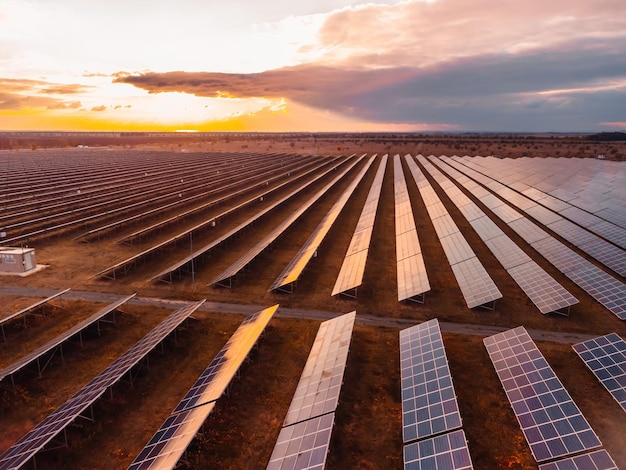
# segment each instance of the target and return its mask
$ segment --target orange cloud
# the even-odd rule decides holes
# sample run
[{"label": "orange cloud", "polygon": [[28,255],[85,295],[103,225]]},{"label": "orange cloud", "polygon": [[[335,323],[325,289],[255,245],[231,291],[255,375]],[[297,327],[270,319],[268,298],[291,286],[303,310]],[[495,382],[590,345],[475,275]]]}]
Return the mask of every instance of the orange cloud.
[{"label": "orange cloud", "polygon": [[101,106],[96,106],[91,108],[91,111],[98,112],[102,112],[106,110],[107,108],[107,106],[103,105],[99,105]]}]

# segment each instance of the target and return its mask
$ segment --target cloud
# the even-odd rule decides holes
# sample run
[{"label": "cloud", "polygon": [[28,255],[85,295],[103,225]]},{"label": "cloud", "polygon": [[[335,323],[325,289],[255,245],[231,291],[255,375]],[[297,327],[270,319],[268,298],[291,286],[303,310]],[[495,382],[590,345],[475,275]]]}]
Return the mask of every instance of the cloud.
[{"label": "cloud", "polygon": [[82,93],[94,87],[77,84],[57,84],[55,85],[48,86],[39,90],[39,93],[44,94],[62,94],[60,95],[69,94],[73,94]]},{"label": "cloud", "polygon": [[248,98],[255,97],[282,98],[316,108],[329,110],[354,118],[380,122],[413,123],[438,123],[470,130],[537,130],[544,124],[548,130],[587,130],[603,121],[622,121],[626,102],[626,59],[621,51],[626,50],[626,39],[580,40],[556,47],[513,54],[498,53],[457,59],[424,67],[350,68],[308,65],[279,69],[253,74],[231,74],[204,72],[190,73],[181,72],[130,74],[119,75],[114,81],[134,85],[151,93],[168,92],[183,92],[199,96]]},{"label": "cloud", "polygon": [[49,109],[79,109],[82,105],[83,104],[79,101],[74,101],[70,102],[58,102],[54,104],[47,107]]},{"label": "cloud", "polygon": [[103,105],[99,105],[101,106],[96,106],[91,108],[91,111],[97,112],[101,112],[106,110],[107,108],[107,106]]},{"label": "cloud", "polygon": [[43,96],[46,95],[53,95],[78,94],[90,88],[86,86],[74,84],[58,84],[40,80],[22,79],[4,78],[0,77],[0,109],[18,111],[27,108],[39,108],[52,110],[77,109],[81,107],[81,102],[76,100],[69,101],[53,96]]},{"label": "cloud", "polygon": [[592,2],[585,0],[554,1],[528,0],[521,2],[502,2],[491,0],[440,0],[432,2],[407,1],[392,5],[372,4],[340,11],[328,16],[318,36],[318,43],[313,46],[322,52],[318,61],[349,64],[368,64],[372,66],[394,66],[405,65],[424,66],[456,59],[495,53],[513,53],[550,48],[560,44],[583,39],[626,37],[626,10],[621,0],[600,0]]}]

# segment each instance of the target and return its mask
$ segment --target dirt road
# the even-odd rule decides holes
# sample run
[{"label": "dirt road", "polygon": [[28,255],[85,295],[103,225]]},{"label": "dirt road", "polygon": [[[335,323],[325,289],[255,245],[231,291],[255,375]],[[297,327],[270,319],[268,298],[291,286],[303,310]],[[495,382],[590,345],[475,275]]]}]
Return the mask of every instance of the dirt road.
[{"label": "dirt road", "polygon": [[[439,322],[443,333],[449,333],[488,336],[498,333],[508,328],[484,325],[444,322]],[[577,333],[559,332],[531,329],[527,330],[534,340],[572,344],[587,340],[597,336]],[[268,306],[212,302],[205,302],[200,310],[206,311],[249,315]],[[367,315],[357,315],[356,323],[378,327],[406,328],[418,323],[414,320]],[[316,310],[281,308],[277,312],[277,316],[323,321],[333,318],[346,312],[332,312]],[[71,290],[63,296],[67,299],[80,300],[91,302],[111,303],[124,297],[123,295],[89,291],[77,291]],[[12,287],[0,286],[0,295],[6,295],[36,297],[48,297],[59,291],[52,289],[42,288]],[[187,302],[183,301],[143,297],[136,297],[129,303],[145,306],[152,306],[164,308],[178,308]]]}]

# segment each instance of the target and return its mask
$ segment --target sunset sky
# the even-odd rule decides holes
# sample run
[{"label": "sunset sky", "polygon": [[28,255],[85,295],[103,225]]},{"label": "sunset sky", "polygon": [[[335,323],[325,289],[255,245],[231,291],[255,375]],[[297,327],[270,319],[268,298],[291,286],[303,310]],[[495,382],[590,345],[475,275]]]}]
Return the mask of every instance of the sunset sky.
[{"label": "sunset sky", "polygon": [[626,130],[626,2],[622,0],[425,0],[360,2],[345,0],[292,1],[225,0],[0,0],[0,130],[178,130],[297,131],[492,131],[549,132]]}]

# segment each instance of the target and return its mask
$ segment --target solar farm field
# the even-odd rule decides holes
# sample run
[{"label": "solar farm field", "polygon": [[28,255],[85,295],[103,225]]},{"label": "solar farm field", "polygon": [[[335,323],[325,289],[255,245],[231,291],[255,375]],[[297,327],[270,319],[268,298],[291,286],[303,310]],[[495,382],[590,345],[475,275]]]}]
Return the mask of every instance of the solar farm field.
[{"label": "solar farm field", "polygon": [[[35,247],[38,267],[27,275],[0,275],[0,469],[36,463],[38,468],[139,468],[172,467],[177,462],[195,468],[263,468],[282,459],[300,469],[320,462],[328,468],[409,468],[421,459],[452,459],[463,434],[474,468],[533,468],[593,450],[605,450],[618,468],[626,467],[624,412],[618,397],[626,393],[623,365],[604,366],[602,374],[618,374],[601,383],[571,346],[610,333],[626,338],[626,164],[598,159],[461,157],[403,152],[371,152],[365,147],[356,153],[237,152],[99,148],[0,151],[0,233],[0,247]],[[490,338],[523,326],[545,360],[539,370],[549,369],[561,381],[560,389],[548,378],[548,394],[570,393],[563,410],[573,401],[596,439],[586,432],[528,426],[507,385],[519,376],[507,362],[504,380],[498,355],[489,350]],[[402,330],[437,318],[442,333],[430,339],[443,345],[450,372],[434,388],[451,379],[460,418],[440,430],[430,407],[427,435],[402,436],[408,418],[420,429],[420,410],[405,414]],[[291,420],[307,369],[334,372],[332,384],[306,379],[305,386],[339,398],[329,409],[327,400]],[[317,333],[348,312],[355,312],[354,325],[316,341]],[[450,453],[420,456],[431,439],[449,439]],[[339,347],[348,352],[340,356],[314,366],[306,357]],[[51,420],[50,439],[33,441],[27,436]],[[293,454],[276,444],[284,440],[304,446]],[[301,432],[322,443],[306,450],[307,438],[295,438]],[[200,399],[191,407],[183,399],[192,389]],[[177,437],[162,444],[161,427]],[[251,320],[276,305],[258,326]],[[417,355],[416,368],[430,359]],[[456,468],[469,468],[461,457]],[[577,447],[570,436],[582,436]],[[420,372],[413,379],[419,389]]]}]

